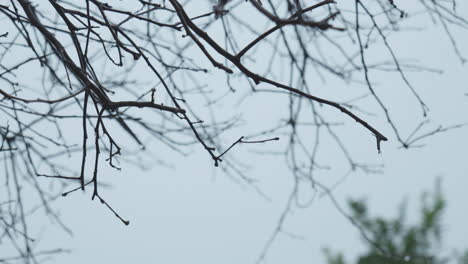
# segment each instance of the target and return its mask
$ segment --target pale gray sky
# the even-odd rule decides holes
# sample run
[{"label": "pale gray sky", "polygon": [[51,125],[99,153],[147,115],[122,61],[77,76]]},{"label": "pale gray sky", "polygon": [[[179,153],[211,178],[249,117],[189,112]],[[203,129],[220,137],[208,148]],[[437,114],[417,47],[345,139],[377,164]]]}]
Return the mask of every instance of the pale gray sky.
[{"label": "pale gray sky", "polygon": [[[259,180],[258,186],[272,201],[266,200],[250,187],[237,184],[212,165],[208,157],[200,147],[192,147],[193,152],[188,158],[169,152],[160,153],[157,144],[152,144],[150,152],[168,160],[177,168],[170,169],[156,165],[145,172],[126,164],[120,173],[103,167],[101,172],[106,182],[112,183],[113,189],[103,189],[106,199],[132,224],[125,226],[97,201],[90,201],[90,193],[75,193],[54,203],[60,210],[62,219],[75,233],[71,237],[39,216],[31,224],[40,239],[40,248],[62,247],[74,250],[69,254],[55,256],[49,263],[125,263],[134,262],[167,263],[255,263],[273,231],[283,210],[293,182],[282,157],[251,155],[249,151],[267,151],[271,145],[242,146],[236,149],[238,159],[252,167],[247,174]],[[383,174],[366,174],[359,172],[349,175],[333,192],[343,208],[347,198],[368,197],[371,212],[385,216],[395,216],[398,204],[405,198],[410,198],[409,219],[414,221],[418,215],[419,196],[423,190],[432,190],[437,177],[441,178],[448,205],[444,219],[445,253],[454,248],[468,248],[468,209],[466,204],[468,180],[468,143],[466,139],[467,127],[440,134],[423,141],[425,147],[407,150],[400,148],[383,116],[379,112],[379,116],[369,116],[369,121],[384,132],[391,140],[382,144],[382,154],[376,154],[375,140],[369,133],[346,118],[346,141],[361,161],[384,164]],[[430,108],[431,129],[439,125],[448,126],[467,122],[468,103],[467,68],[460,63],[440,25],[431,24],[427,18],[420,16],[407,19],[405,26],[424,26],[428,29],[392,35],[389,40],[400,58],[418,59],[422,65],[443,70],[443,75],[429,72],[407,74]],[[325,195],[316,199],[305,209],[294,208],[285,221],[284,228],[290,235],[279,234],[266,256],[265,263],[323,263],[322,248],[326,246],[345,253],[350,259],[363,249],[357,230],[337,210]],[[413,101],[401,96],[401,80],[391,75],[375,74],[374,80],[396,119],[406,133],[416,126]],[[234,141],[242,133],[253,133],[249,126],[260,126],[276,116],[275,107],[277,95],[260,94],[268,99],[254,101],[246,100],[239,106],[245,114],[245,120],[258,120],[226,135]],[[210,86],[225,85],[224,74],[212,69],[206,81]],[[317,180],[330,185],[340,181],[344,173],[322,173]],[[466,31],[455,31],[460,49],[468,55]],[[326,94],[324,89],[344,84],[334,81],[328,81],[316,89]],[[226,113],[236,113],[236,102],[224,105]],[[327,157],[332,159],[336,152],[330,150]],[[239,86],[239,90],[251,88]],[[202,11],[208,6],[200,5]],[[258,102],[269,102],[260,106]]]}]

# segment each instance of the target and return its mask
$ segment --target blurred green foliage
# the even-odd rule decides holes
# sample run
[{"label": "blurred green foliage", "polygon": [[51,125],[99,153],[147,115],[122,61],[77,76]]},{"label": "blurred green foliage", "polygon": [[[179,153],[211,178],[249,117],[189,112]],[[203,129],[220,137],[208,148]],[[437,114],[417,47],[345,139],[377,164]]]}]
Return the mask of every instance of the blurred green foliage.
[{"label": "blurred green foliage", "polygon": [[[366,201],[364,199],[356,200],[349,200],[348,205],[351,211],[351,215],[356,223],[366,235],[363,239],[367,251],[359,255],[355,262],[357,264],[445,264],[453,263],[460,264],[468,264],[468,249],[462,254],[455,251],[448,253],[442,253],[442,244],[443,226],[442,219],[446,203],[441,190],[441,183],[439,179],[436,183],[434,192],[424,192],[421,196],[421,208],[419,214],[419,220],[414,224],[407,223],[406,215],[407,209],[407,200],[403,201],[400,206],[396,217],[392,219],[388,218],[370,216]],[[327,264],[345,264],[349,263],[341,253],[332,252],[328,247],[324,251]]]}]

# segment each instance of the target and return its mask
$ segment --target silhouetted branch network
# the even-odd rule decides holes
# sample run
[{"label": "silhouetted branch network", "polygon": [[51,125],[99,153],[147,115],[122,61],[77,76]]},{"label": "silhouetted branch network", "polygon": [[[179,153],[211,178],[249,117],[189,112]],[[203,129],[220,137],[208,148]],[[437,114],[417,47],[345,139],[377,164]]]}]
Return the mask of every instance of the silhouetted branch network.
[{"label": "silhouetted branch network", "polygon": [[[255,180],[248,176],[234,157],[239,145],[261,144],[261,148],[279,148],[296,181],[284,217],[298,195],[298,185],[308,181],[316,191],[314,175],[330,167],[321,163],[320,150],[332,148],[319,143],[326,138],[335,145],[351,171],[377,172],[380,167],[358,162],[348,148],[350,137],[370,137],[364,131],[368,131],[376,142],[377,150],[381,152],[381,142],[396,138],[404,148],[412,147],[425,138],[460,126],[439,127],[426,133],[420,129],[427,121],[428,107],[407,73],[432,69],[400,60],[389,39],[390,34],[401,30],[400,25],[409,15],[396,1],[386,0],[363,1],[239,0],[212,2],[206,0],[110,1],[87,0],[83,1],[50,0],[46,1],[14,0],[0,2],[0,149],[2,173],[6,182],[0,192],[0,225],[3,230],[0,240],[8,240],[15,244],[18,259],[34,262],[44,254],[60,252],[64,250],[35,251],[28,229],[28,216],[37,210],[28,209],[24,201],[26,191],[38,197],[39,205],[54,221],[67,230],[49,203],[59,197],[43,187],[43,179],[54,180],[64,196],[91,186],[93,195],[124,223],[129,224],[100,194],[101,163],[106,161],[110,168],[119,170],[122,163],[138,164],[151,142],[156,142],[170,151],[187,156],[190,148],[202,148],[214,164],[234,178],[259,190]],[[396,73],[414,98],[414,111],[422,110],[422,120],[415,121],[414,131],[405,141],[386,99],[373,81],[373,74],[378,72]],[[457,10],[457,1],[433,1],[420,0],[419,5],[429,16],[441,23],[453,49],[461,61],[465,61],[452,29],[468,29],[468,21]],[[273,110],[277,110],[275,124],[269,127],[252,126],[248,134],[225,135],[239,127],[242,118],[228,115],[221,106],[230,102],[242,102],[250,97],[257,98],[255,109],[244,109],[261,119]],[[325,91],[318,89],[326,79],[357,89]],[[282,219],[270,242],[282,231]],[[374,60],[368,53],[376,54],[371,47],[380,47]],[[378,105],[373,109],[360,101]],[[344,126],[350,119],[356,126]],[[137,155],[126,155],[133,150]]]}]

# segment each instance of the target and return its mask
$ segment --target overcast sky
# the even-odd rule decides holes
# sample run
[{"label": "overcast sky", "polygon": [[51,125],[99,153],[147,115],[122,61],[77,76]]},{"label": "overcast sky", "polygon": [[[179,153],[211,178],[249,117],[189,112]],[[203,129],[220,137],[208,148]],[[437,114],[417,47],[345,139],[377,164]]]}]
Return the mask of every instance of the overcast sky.
[{"label": "overcast sky", "polygon": [[[42,249],[61,247],[71,249],[72,253],[56,256],[48,263],[125,263],[134,262],[169,263],[255,263],[276,226],[293,184],[291,176],[280,157],[246,155],[243,162],[252,165],[249,173],[259,180],[258,186],[270,199],[266,199],[250,187],[238,184],[214,167],[202,149],[194,146],[192,155],[185,157],[175,154],[162,154],[150,147],[151,152],[168,159],[175,165],[172,169],[155,165],[145,171],[129,166],[117,173],[103,167],[104,179],[114,187],[104,190],[106,198],[132,224],[125,226],[97,201],[90,201],[90,193],[75,193],[54,203],[60,210],[63,221],[73,230],[73,237],[50,225],[50,221],[38,216],[33,224]],[[418,220],[419,196],[423,190],[433,190],[436,177],[440,177],[448,205],[444,218],[445,253],[454,248],[460,249],[468,247],[468,213],[466,188],[468,184],[468,153],[467,128],[453,130],[427,139],[423,148],[406,150],[399,147],[382,115],[372,118],[390,139],[382,144],[382,154],[377,154],[374,140],[368,133],[349,122],[349,134],[359,145],[359,156],[371,163],[384,163],[383,174],[367,174],[360,172],[349,175],[333,192],[344,209],[347,198],[368,197],[371,212],[388,217],[396,215],[398,205],[403,199],[410,198],[409,221]],[[428,72],[408,74],[429,106],[432,129],[439,125],[448,126],[467,122],[468,102],[467,67],[460,63],[440,25],[431,24],[426,17],[427,30],[392,35],[389,39],[399,57],[416,59],[426,66],[443,70],[443,75]],[[279,234],[265,256],[265,263],[323,263],[322,247],[327,247],[345,253],[348,258],[354,258],[363,248],[357,230],[337,210],[327,197],[318,197],[306,209],[295,208],[287,217],[283,227],[288,234]],[[406,99],[396,92],[400,83],[391,76],[378,75],[379,92],[385,95],[399,121],[410,130],[413,116],[408,110]],[[247,101],[240,105],[245,109],[254,111],[260,116],[275,115],[271,108],[253,106]],[[468,56],[468,35],[461,31],[456,31],[460,49]],[[343,175],[332,175],[319,179],[330,185],[341,180]],[[211,85],[224,82],[223,74],[212,74],[214,80],[206,81]],[[268,149],[263,146],[241,147],[240,153]],[[407,19],[407,27],[420,22],[423,17]],[[335,85],[331,82],[323,85]]]}]

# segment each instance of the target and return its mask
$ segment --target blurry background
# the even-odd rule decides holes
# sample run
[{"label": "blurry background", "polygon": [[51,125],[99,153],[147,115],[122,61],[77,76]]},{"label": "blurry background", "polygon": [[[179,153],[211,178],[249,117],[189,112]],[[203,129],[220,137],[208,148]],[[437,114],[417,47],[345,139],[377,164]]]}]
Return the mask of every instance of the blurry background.
[{"label": "blurry background", "polygon": [[[245,174],[256,180],[252,186],[225,174],[220,167],[216,168],[204,150],[198,145],[190,147],[190,155],[184,156],[173,152],[148,137],[146,151],[137,157],[146,168],[123,163],[121,172],[102,166],[100,180],[112,186],[102,188],[101,192],[123,218],[130,220],[131,225],[125,226],[97,201],[90,201],[91,189],[85,193],[77,192],[53,202],[54,207],[59,209],[61,219],[74,234],[69,235],[39,213],[30,218],[30,233],[39,240],[39,248],[62,248],[71,249],[70,253],[53,256],[48,263],[125,263],[137,261],[172,263],[255,263],[264,254],[264,263],[324,263],[323,246],[341,251],[351,259],[362,250],[358,230],[340,213],[326,194],[311,191],[307,184],[300,184],[298,199],[307,206],[301,208],[294,204],[288,212],[282,225],[282,230],[265,250],[287,205],[294,181],[282,155],[258,154],[270,151],[279,153],[287,142],[287,137],[271,134],[266,137],[280,136],[280,141],[256,145],[240,145],[226,155],[225,159],[235,159],[246,165]],[[405,149],[395,140],[389,125],[370,99],[365,99],[359,104],[373,114],[360,114],[390,139],[382,144],[382,152],[378,155],[373,135],[334,109],[323,110],[326,116],[345,123],[339,135],[355,159],[375,166],[379,173],[350,172],[341,152],[333,141],[324,137],[321,146],[320,160],[330,168],[316,175],[315,180],[333,189],[334,198],[346,209],[346,198],[367,197],[372,212],[384,216],[395,216],[398,204],[404,199],[409,198],[409,221],[415,220],[419,209],[419,196],[423,190],[432,189],[436,178],[440,177],[448,206],[444,221],[445,242],[442,251],[467,248],[468,244],[467,171],[468,142],[466,138],[467,128],[463,127],[428,137],[420,142],[421,147]],[[426,131],[465,123],[468,106],[467,68],[454,51],[440,23],[432,22],[416,2],[396,4],[410,15],[400,24],[401,32],[389,35],[388,40],[399,58],[403,61],[425,66],[438,71],[408,72],[407,75],[430,109]],[[236,99],[219,101],[215,113],[225,117],[231,116],[241,118],[241,124],[223,133],[222,138],[232,143],[242,135],[254,134],[274,125],[287,109],[287,100],[283,94],[263,93],[250,94],[251,88],[245,83],[234,81]],[[404,135],[408,135],[424,119],[406,89],[397,73],[372,72],[371,76],[379,94],[385,101]],[[340,80],[311,76],[316,94],[343,101],[357,97],[355,92],[347,89],[365,89],[365,83],[345,83]],[[210,69],[209,73],[199,75],[201,82],[221,95],[227,91],[225,73],[211,67],[205,58],[198,61]],[[188,3],[191,16],[209,12],[214,4],[207,1]],[[465,31],[454,29],[452,33],[459,44],[460,53],[468,56],[468,36]],[[378,49],[370,49],[367,55],[371,61],[389,57]],[[249,3],[240,3],[232,12],[241,12]],[[460,14],[468,10],[465,3],[460,2],[458,8]],[[206,106],[206,102],[192,102],[193,108]],[[125,149],[121,153],[131,157],[138,147],[130,151]],[[248,18],[253,25],[263,23],[255,20],[259,15]],[[151,82],[152,77],[143,74],[137,78]],[[221,22],[208,31],[215,35]],[[261,59],[264,49],[252,51]],[[271,89],[270,85],[260,84],[257,89]],[[51,180],[41,178],[41,183],[46,187]],[[119,1],[118,5],[135,4],[130,1]],[[268,61],[254,61],[259,67]],[[150,113],[142,113],[144,117],[151,118]],[[322,47],[326,56],[328,47]],[[77,138],[82,137],[75,128]]]}]

